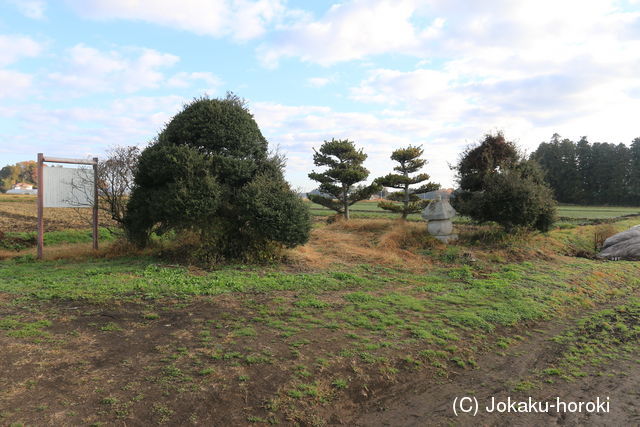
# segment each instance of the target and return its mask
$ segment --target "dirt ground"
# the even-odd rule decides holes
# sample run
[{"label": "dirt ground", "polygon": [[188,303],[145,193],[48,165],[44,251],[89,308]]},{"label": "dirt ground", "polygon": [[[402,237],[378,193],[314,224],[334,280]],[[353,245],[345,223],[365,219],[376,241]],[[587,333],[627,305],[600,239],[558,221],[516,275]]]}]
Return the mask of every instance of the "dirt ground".
[{"label": "dirt ground", "polygon": [[[552,339],[575,325],[575,319],[567,319],[563,321],[539,325],[527,339],[510,348],[507,355],[489,353],[478,359],[479,369],[460,371],[443,381],[417,381],[390,389],[385,395],[373,402],[359,415],[353,418],[349,424],[360,426],[519,426],[548,425],[579,426],[623,426],[640,425],[640,383],[640,352],[636,351],[626,360],[615,359],[597,367],[589,369],[586,376],[571,381],[559,380],[550,383],[542,383],[529,390],[518,390],[517,385],[531,378],[533,374],[553,366],[563,347]],[[507,413],[489,412],[487,407],[492,408],[492,397],[497,401],[528,401],[529,397],[536,401],[555,403],[559,397],[562,402],[586,402],[609,399],[610,404],[608,413],[567,412],[551,410],[547,413]],[[459,412],[457,417],[453,409],[454,401],[464,397],[475,397],[478,402],[478,411],[476,416]]]},{"label": "dirt ground", "polygon": [[[277,423],[288,425],[287,417],[281,415],[273,398],[288,380],[289,363],[233,363],[233,351],[217,359],[208,346],[197,343],[205,325],[215,325],[221,333],[214,340],[228,340],[223,321],[242,315],[231,298],[215,297],[183,306],[179,301],[164,301],[164,307],[133,304],[103,306],[77,302],[25,304],[19,307],[5,305],[0,308],[0,318],[12,318],[16,313],[33,312],[33,319],[56,319],[44,339],[14,339],[0,334],[3,357],[0,364],[0,420],[25,422],[29,425],[213,425],[239,425]],[[343,399],[328,394],[326,404],[320,409],[317,424],[372,426],[476,425],[637,425],[640,419],[636,402],[640,391],[637,381],[640,371],[637,359],[616,360],[591,370],[587,376],[570,382],[561,380],[525,391],[514,391],[514,385],[555,363],[563,348],[551,338],[575,326],[574,316],[560,321],[530,325],[528,337],[498,354],[493,346],[483,350],[476,369],[451,369],[448,378],[437,377],[426,371],[406,372],[396,379],[395,384],[368,384],[369,392]],[[529,397],[540,400],[589,401],[598,397],[611,399],[611,413],[598,415],[572,414],[488,414],[480,411],[476,417],[453,415],[452,404],[455,397],[474,396],[484,405],[493,397],[523,400]],[[266,354],[280,354],[289,350],[275,337],[260,339]],[[238,354],[245,350],[252,337],[233,345]],[[239,379],[235,385],[218,379],[231,376]],[[242,378],[260,379],[247,387]],[[161,318],[145,315],[151,312],[161,313]]]},{"label": "dirt ground", "polygon": [[[556,365],[565,348],[552,338],[575,327],[577,318],[601,307],[596,307],[548,322],[523,321],[517,329],[502,326],[490,331],[461,330],[456,355],[473,354],[474,365],[459,368],[449,355],[440,368],[423,361],[420,370],[411,356],[424,346],[418,341],[395,346],[404,336],[392,336],[377,348],[361,330],[335,329],[335,322],[312,323],[312,307],[304,312],[294,291],[255,292],[208,297],[148,299],[142,295],[132,300],[114,299],[107,303],[91,303],[85,300],[39,299],[0,293],[0,425],[167,425],[264,425],[269,424],[390,426],[459,425],[637,425],[640,421],[637,404],[640,354],[610,360],[569,381],[558,378],[552,383],[537,381],[533,387],[522,389],[541,371]],[[399,269],[409,267],[415,275],[427,275],[439,258],[422,256],[416,247],[472,263],[492,259],[494,270],[481,272],[488,275],[509,258],[528,260],[532,255],[543,259],[552,255],[534,247],[524,256],[521,249],[482,254],[476,247],[460,249],[460,253],[446,252],[424,237],[424,224],[405,225],[383,220],[370,220],[315,228],[312,242],[292,251],[287,269],[296,272],[319,271],[347,265],[376,265]],[[586,401],[609,395],[612,412],[602,415],[564,414],[487,414],[455,417],[451,408],[455,397],[473,396],[486,405],[492,397],[547,400],[559,397],[566,401]],[[30,231],[35,220],[32,200],[0,204],[0,231]],[[64,211],[49,211],[48,230],[87,227]],[[525,336],[503,348],[495,343],[505,336]],[[342,302],[338,292],[310,304]],[[387,362],[372,359],[373,351],[390,356]],[[51,280],[43,269],[41,281],[44,290]],[[580,292],[595,292],[588,279]],[[306,322],[310,326],[293,333],[294,327]],[[87,271],[87,281],[98,271]],[[176,277],[188,284],[190,276]],[[336,304],[325,311],[335,313]],[[570,284],[574,276],[563,277]],[[591,228],[582,231],[591,237]],[[631,326],[640,327],[640,319]],[[288,317],[296,310],[298,317]]]}]

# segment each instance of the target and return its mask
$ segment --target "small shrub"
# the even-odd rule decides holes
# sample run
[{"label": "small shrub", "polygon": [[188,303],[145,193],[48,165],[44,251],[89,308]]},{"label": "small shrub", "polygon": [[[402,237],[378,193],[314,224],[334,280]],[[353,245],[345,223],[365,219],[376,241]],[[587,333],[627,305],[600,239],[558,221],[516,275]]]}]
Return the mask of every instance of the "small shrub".
[{"label": "small shrub", "polygon": [[616,230],[612,224],[602,224],[595,227],[593,235],[593,244],[594,252],[598,252],[601,250],[605,240],[612,235],[616,234]]}]

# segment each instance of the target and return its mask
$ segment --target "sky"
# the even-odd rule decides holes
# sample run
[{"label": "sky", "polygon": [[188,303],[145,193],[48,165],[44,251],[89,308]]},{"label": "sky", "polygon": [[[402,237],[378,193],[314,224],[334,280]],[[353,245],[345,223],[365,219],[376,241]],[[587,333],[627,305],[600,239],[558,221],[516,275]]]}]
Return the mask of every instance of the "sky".
[{"label": "sky", "polygon": [[369,155],[365,163],[373,178],[392,172],[391,151],[410,145],[422,145],[431,179],[447,188],[456,185],[450,168],[464,148],[481,140],[484,134],[500,130],[528,153],[555,133],[576,140],[585,135],[593,142],[629,143],[640,134],[640,0],[347,0],[341,1],[223,0],[0,0],[0,166],[34,158],[39,151],[53,157],[102,157],[110,146],[128,145],[146,146],[187,102],[199,96],[223,97],[230,90],[245,99],[266,139],[288,157],[286,177],[295,188],[308,191],[316,186],[306,175],[313,169],[312,150],[331,138],[352,140]]}]

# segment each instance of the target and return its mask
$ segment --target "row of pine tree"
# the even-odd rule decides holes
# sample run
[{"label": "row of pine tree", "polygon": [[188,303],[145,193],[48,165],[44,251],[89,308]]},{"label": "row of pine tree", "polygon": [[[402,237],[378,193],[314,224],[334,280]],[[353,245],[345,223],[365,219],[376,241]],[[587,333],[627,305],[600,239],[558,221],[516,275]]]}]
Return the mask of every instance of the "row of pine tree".
[{"label": "row of pine tree", "polygon": [[640,205],[640,138],[636,138],[631,145],[606,143],[591,143],[583,136],[577,143],[554,133],[550,141],[541,143],[531,157],[539,162],[545,171],[547,181],[554,191],[558,202],[563,203],[601,205]]}]

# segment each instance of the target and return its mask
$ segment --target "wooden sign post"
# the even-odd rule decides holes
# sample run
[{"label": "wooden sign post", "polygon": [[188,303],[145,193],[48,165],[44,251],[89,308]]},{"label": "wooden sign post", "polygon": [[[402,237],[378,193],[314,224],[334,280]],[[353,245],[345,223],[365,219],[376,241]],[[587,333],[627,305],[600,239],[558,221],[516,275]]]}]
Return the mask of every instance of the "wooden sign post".
[{"label": "wooden sign post", "polygon": [[[93,211],[92,214],[92,221],[93,249],[98,250],[98,158],[95,157],[91,160],[73,159],[50,157],[45,157],[42,153],[38,153],[37,160],[37,179],[38,183],[37,202],[38,219],[37,254],[38,259],[43,259],[44,233],[44,219],[43,221],[45,202],[45,191],[50,189],[45,189],[44,168],[44,162],[87,165],[91,165],[93,169],[92,202]],[[61,205],[54,205],[60,207],[75,207],[66,201]]]}]

